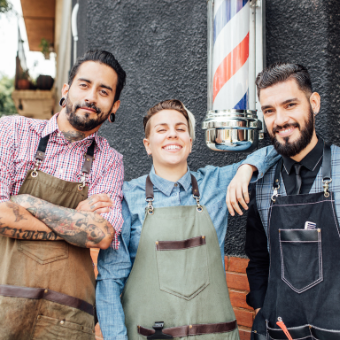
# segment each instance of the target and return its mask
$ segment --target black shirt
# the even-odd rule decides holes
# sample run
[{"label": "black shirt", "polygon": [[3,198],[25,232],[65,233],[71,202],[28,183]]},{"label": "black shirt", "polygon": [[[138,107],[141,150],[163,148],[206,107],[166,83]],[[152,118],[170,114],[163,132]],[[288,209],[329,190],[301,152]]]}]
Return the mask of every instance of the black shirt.
[{"label": "black shirt", "polygon": [[[267,288],[269,271],[269,255],[267,247],[267,239],[258,210],[256,202],[256,186],[251,192],[246,228],[246,238],[245,251],[250,260],[248,265],[247,272],[250,288],[250,292],[247,296],[247,303],[255,309],[260,308],[263,306],[265,296]],[[302,183],[301,184],[300,194],[305,194],[309,192],[320,168],[322,163],[323,149],[323,140],[319,138],[318,143],[298,164],[302,165],[300,173]],[[296,178],[294,165],[298,162],[288,157],[283,157],[283,164],[281,172],[287,195],[291,195],[296,194]]]}]

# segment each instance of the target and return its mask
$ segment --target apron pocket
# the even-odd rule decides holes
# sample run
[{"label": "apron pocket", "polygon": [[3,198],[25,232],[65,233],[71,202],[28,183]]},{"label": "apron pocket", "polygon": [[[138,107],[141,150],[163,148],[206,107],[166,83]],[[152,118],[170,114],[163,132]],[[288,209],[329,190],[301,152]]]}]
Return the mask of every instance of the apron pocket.
[{"label": "apron pocket", "polygon": [[64,259],[68,258],[68,244],[64,241],[25,241],[17,240],[18,244],[18,250],[25,254],[27,256],[40,264],[45,264]]},{"label": "apron pocket", "polygon": [[310,230],[300,229],[279,229],[281,264],[281,278],[292,290],[298,293],[301,293],[313,287],[323,281],[322,260],[321,229],[314,229]]},{"label": "apron pocket", "polygon": [[190,239],[178,241],[156,241],[156,251],[159,281],[160,290],[164,291],[184,299],[189,300],[193,298],[209,285],[209,278],[207,252],[207,248],[204,235]]},{"label": "apron pocket", "polygon": [[33,333],[32,340],[63,340],[67,339],[78,340],[95,340],[95,336],[94,331],[90,329],[79,324],[74,323],[66,320],[61,320],[41,315],[39,315],[37,319],[35,324]]}]

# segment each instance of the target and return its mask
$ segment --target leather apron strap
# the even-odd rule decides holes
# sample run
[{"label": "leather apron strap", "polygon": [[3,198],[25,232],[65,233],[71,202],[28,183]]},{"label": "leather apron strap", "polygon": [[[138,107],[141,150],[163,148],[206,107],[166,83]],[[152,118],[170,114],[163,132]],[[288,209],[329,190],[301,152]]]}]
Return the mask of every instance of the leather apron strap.
[{"label": "leather apron strap", "polygon": [[[153,184],[150,179],[149,174],[146,179],[146,185],[145,190],[146,198],[146,202],[148,202],[148,207],[145,209],[147,210],[149,214],[153,214],[154,209],[152,203],[154,200]],[[196,201],[197,209],[200,213],[203,209],[203,208],[200,204],[200,197],[199,193],[198,184],[196,179],[191,173],[191,179],[192,187],[193,197]]]}]

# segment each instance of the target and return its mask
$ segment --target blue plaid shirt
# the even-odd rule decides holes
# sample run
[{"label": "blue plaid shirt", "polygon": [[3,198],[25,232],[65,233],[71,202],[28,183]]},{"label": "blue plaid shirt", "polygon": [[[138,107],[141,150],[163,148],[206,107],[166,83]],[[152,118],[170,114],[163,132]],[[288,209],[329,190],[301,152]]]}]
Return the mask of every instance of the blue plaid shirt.
[{"label": "blue plaid shirt", "polygon": [[[125,324],[125,318],[120,297],[136,256],[138,246],[145,214],[145,189],[146,175],[123,184],[123,213],[124,223],[121,234],[119,236],[120,246],[118,250],[111,248],[100,251],[98,261],[98,272],[96,293],[97,313],[101,329],[105,340],[128,340]],[[184,176],[175,183],[164,179],[155,174],[154,167],[150,172],[150,178],[154,186],[154,200],[153,204],[155,208],[171,206],[192,205],[196,204],[192,195],[191,178],[190,173],[194,175],[198,183],[201,198],[200,202],[208,211],[217,233],[221,254],[221,259],[224,265],[224,243],[227,227],[228,212],[225,204],[227,188],[241,163],[237,163],[223,167],[207,166],[195,172],[188,171]],[[277,154],[271,146],[260,150],[247,157],[243,163],[254,165],[258,170],[258,180],[278,159]]]}]

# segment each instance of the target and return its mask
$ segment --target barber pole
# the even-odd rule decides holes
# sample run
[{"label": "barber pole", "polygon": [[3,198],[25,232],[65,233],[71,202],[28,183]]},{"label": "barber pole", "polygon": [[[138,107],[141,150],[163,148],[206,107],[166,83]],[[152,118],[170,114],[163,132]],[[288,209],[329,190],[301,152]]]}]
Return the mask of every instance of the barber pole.
[{"label": "barber pole", "polygon": [[234,109],[245,110],[249,109],[249,14],[250,9],[248,0],[215,0],[213,7],[214,14],[213,25],[212,53],[211,57],[212,67],[212,110],[218,110]]}]

